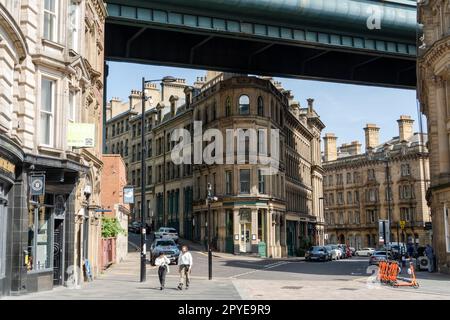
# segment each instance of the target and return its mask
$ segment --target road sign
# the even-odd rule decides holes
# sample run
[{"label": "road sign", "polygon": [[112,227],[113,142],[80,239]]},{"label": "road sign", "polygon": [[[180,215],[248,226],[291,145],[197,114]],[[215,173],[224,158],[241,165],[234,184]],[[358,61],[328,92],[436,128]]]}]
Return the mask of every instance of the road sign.
[{"label": "road sign", "polygon": [[404,220],[400,221],[400,226],[402,230],[405,229],[406,221],[402,221]]},{"label": "road sign", "polygon": [[379,240],[380,244],[388,244],[390,241],[390,228],[389,221],[387,220],[379,220]]},{"label": "road sign", "polygon": [[124,204],[134,204],[134,187],[132,186],[125,186],[123,190]]}]

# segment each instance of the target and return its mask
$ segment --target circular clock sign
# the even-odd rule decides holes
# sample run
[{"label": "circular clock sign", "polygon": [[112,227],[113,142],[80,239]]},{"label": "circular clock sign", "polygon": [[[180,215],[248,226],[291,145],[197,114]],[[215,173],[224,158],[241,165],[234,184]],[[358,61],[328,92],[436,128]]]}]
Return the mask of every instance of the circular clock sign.
[{"label": "circular clock sign", "polygon": [[45,178],[45,176],[41,175],[39,176],[32,176],[31,179],[30,188],[31,186],[31,194],[34,195],[40,195],[44,194]]}]

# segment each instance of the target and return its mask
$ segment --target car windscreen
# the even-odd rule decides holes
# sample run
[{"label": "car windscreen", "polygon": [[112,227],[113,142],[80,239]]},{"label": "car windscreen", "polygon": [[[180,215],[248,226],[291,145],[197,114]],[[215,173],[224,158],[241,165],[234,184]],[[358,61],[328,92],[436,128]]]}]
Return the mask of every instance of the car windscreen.
[{"label": "car windscreen", "polygon": [[158,241],[156,244],[156,246],[175,246],[175,243],[172,241]]},{"label": "car windscreen", "polygon": [[177,232],[176,229],[167,229],[167,232],[172,233],[176,233]]},{"label": "car windscreen", "polygon": [[379,256],[386,256],[386,252],[375,252],[374,255]]},{"label": "car windscreen", "polygon": [[313,247],[312,246],[311,251],[324,251],[324,248],[322,247]]}]

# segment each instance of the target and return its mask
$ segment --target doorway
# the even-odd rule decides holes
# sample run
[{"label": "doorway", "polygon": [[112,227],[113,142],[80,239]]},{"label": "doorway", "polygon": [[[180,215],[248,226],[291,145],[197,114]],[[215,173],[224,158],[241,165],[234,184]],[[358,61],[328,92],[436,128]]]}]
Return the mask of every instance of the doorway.
[{"label": "doorway", "polygon": [[53,282],[54,286],[58,286],[63,284],[64,257],[64,219],[59,219],[55,218],[54,221],[53,254],[54,252],[53,261]]},{"label": "doorway", "polygon": [[287,242],[288,256],[296,256],[296,240],[297,236],[296,227],[297,223],[294,221],[287,221]]},{"label": "doorway", "polygon": [[240,252],[243,253],[250,253],[251,251],[251,237],[250,239],[251,231],[251,223],[241,223],[240,226]]}]

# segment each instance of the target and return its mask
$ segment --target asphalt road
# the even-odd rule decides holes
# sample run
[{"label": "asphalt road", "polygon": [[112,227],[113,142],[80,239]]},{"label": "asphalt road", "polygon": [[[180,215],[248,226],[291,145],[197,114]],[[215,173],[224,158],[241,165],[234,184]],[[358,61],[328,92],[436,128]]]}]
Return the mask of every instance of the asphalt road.
[{"label": "asphalt road", "polygon": [[[270,259],[264,259],[249,257],[234,256],[231,258],[213,257],[213,278],[269,280],[351,280],[358,277],[367,276],[368,258],[364,257],[354,257],[350,259],[343,259],[338,261],[322,262],[288,261],[290,260],[278,261]],[[191,248],[191,252],[193,256],[194,264],[192,271],[192,276],[203,277],[208,277],[208,258],[205,253]],[[140,235],[131,233],[129,235],[130,247],[130,251],[139,250],[140,244]],[[147,235],[147,251],[150,246],[152,235]]]}]

